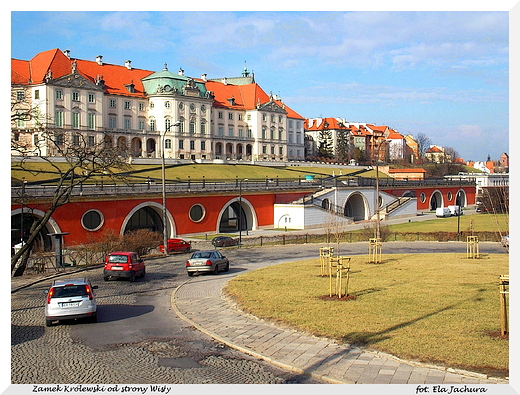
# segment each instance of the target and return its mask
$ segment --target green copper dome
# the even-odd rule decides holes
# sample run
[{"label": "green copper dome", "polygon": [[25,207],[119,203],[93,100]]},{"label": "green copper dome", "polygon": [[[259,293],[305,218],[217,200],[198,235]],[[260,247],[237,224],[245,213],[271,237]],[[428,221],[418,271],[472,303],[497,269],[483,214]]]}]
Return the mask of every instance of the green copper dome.
[{"label": "green copper dome", "polygon": [[142,79],[143,86],[147,95],[158,95],[173,94],[193,96],[198,92],[198,96],[203,98],[207,96],[207,91],[204,83],[200,81],[197,81],[192,78],[184,76],[181,69],[182,74],[173,73],[168,70],[165,63],[165,67],[163,70],[154,73]]}]

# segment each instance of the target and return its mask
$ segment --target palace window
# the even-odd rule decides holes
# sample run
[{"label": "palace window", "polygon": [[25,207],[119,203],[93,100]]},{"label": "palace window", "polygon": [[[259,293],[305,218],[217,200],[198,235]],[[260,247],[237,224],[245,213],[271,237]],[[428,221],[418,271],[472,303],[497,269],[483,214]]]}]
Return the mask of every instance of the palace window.
[{"label": "palace window", "polygon": [[72,115],[72,126],[74,129],[78,129],[80,125],[80,114],[77,112],[73,112]]},{"label": "palace window", "polygon": [[55,126],[58,127],[63,127],[63,111],[56,111],[55,114]]}]

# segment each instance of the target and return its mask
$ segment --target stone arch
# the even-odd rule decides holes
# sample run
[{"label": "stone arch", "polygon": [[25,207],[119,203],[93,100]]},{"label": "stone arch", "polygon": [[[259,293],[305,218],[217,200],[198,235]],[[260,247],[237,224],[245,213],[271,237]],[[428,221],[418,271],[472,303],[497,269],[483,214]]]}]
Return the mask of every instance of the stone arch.
[{"label": "stone arch", "polygon": [[442,194],[439,190],[435,190],[430,196],[429,205],[431,210],[435,212],[436,208],[440,208],[444,207],[444,200]]},{"label": "stone arch", "polygon": [[466,193],[463,189],[459,189],[456,194],[455,203],[455,205],[457,205],[461,207],[462,208],[467,206],[467,198]]},{"label": "stone arch", "polygon": [[146,141],[146,150],[148,157],[150,157],[154,156],[156,149],[156,140],[152,138],[148,138]]},{"label": "stone arch", "polygon": [[253,205],[246,199],[242,197],[240,205],[240,197],[236,197],[226,203],[219,213],[216,226],[217,233],[225,233],[238,232],[239,230],[238,222],[239,214],[239,209],[241,206],[242,214],[242,231],[253,230],[257,230],[257,217]]},{"label": "stone arch", "polygon": [[215,155],[216,159],[221,159],[224,154],[223,148],[223,144],[219,142],[218,141],[215,145]]},{"label": "stone arch", "polygon": [[233,157],[233,152],[234,152],[233,148],[233,144],[231,143],[227,143],[225,149],[225,154],[227,158],[232,159]]},{"label": "stone arch", "polygon": [[345,202],[343,211],[345,216],[351,218],[355,221],[360,221],[368,219],[369,216],[368,211],[368,205],[365,197],[362,193],[358,192],[354,192],[350,194]]},{"label": "stone arch", "polygon": [[[21,242],[21,236],[22,220],[25,222],[23,225],[24,230],[29,230],[31,221],[32,221],[31,217],[42,218],[46,213],[37,209],[32,209],[26,207],[22,208],[18,208],[11,211],[11,247]],[[45,250],[53,250],[55,241],[53,237],[48,236],[48,233],[63,233],[56,221],[51,216],[44,228],[40,233],[38,237],[42,245]],[[23,233],[27,235],[27,231]],[[22,212],[23,212],[23,218],[22,219]],[[27,240],[27,237],[23,238]]]},{"label": "stone arch", "polygon": [[131,155],[135,157],[140,157],[142,154],[142,141],[140,138],[136,137],[134,137],[131,141],[131,147],[130,145]]},{"label": "stone arch", "polygon": [[[134,207],[125,218],[120,230],[122,236],[125,232],[137,229],[149,229],[162,234],[164,229],[163,219],[163,205],[149,200],[148,202],[144,202]],[[176,234],[175,228],[176,230],[175,222],[170,212],[166,209],[166,232],[167,238],[170,238]],[[145,217],[143,218],[136,218],[135,215]]]}]

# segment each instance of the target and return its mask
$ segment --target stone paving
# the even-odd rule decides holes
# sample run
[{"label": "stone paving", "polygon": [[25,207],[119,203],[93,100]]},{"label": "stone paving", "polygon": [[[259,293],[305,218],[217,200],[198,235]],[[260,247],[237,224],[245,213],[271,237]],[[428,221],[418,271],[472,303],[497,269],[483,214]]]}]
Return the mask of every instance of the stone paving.
[{"label": "stone paving", "polygon": [[177,288],[172,297],[172,307],[180,317],[211,337],[239,350],[287,369],[333,383],[386,384],[508,384],[507,380],[491,378],[481,374],[400,360],[390,355],[341,344],[286,328],[280,327],[242,312],[221,293],[224,283],[239,273],[231,271],[225,275],[194,277]]}]

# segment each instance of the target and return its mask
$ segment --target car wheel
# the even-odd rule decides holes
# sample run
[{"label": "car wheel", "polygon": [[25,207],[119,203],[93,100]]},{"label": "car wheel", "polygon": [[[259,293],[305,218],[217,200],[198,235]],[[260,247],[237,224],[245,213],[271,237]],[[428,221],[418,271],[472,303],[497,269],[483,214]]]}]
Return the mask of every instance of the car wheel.
[{"label": "car wheel", "polygon": [[192,277],[194,274],[193,272],[187,272],[188,276]]},{"label": "car wheel", "polygon": [[104,281],[108,281],[110,279],[107,277],[103,277]]},{"label": "car wheel", "polygon": [[132,273],[129,279],[130,282],[134,282],[135,280],[135,272],[132,272]]},{"label": "car wheel", "polygon": [[53,321],[49,319],[46,319],[46,327],[50,327],[54,324],[52,324]]},{"label": "car wheel", "polygon": [[140,277],[143,278],[144,278],[146,273],[146,269],[144,267]]},{"label": "car wheel", "polygon": [[94,314],[94,315],[90,317],[89,321],[92,323],[97,323],[97,313]]},{"label": "car wheel", "polygon": [[217,275],[219,271],[218,268],[218,264],[215,264],[215,267],[213,271],[213,274]]},{"label": "car wheel", "polygon": [[225,267],[224,270],[226,272],[230,271],[229,270],[229,262],[227,262]]}]

